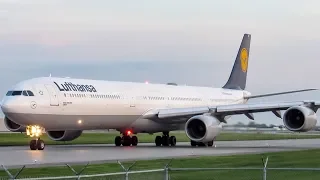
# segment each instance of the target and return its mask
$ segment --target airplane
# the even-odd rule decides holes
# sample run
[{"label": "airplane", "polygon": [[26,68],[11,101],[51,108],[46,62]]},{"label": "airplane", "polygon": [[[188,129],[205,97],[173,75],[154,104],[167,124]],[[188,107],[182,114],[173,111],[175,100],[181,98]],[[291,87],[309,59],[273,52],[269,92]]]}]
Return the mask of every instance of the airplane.
[{"label": "airplane", "polygon": [[[251,38],[251,34],[244,34],[231,72],[228,80],[222,88],[187,86],[181,86],[175,83],[163,84],[95,80],[54,77],[39,77],[22,81],[12,87],[6,94],[1,103],[1,108],[5,116],[4,121],[7,129],[13,132],[23,132],[32,138],[29,145],[31,150],[42,150],[46,147],[44,141],[40,138],[42,134],[46,133],[48,137],[55,141],[71,141],[81,136],[84,130],[114,129],[120,132],[114,141],[115,146],[137,146],[138,142],[137,134],[142,133],[154,134],[152,133],[162,132],[162,136],[155,136],[155,146],[176,146],[176,136],[170,136],[170,131],[184,130],[190,141],[190,146],[213,146],[215,138],[222,132],[222,123],[227,123],[227,119],[234,115],[244,115],[254,121],[253,113],[266,112],[271,112],[276,116],[283,119],[284,126],[290,131],[301,132],[308,131],[314,128],[317,122],[316,112],[320,104],[314,101],[300,101],[272,103],[247,103],[249,99],[299,92],[316,90],[318,89],[306,89],[291,91],[257,95],[253,95],[245,90],[246,84]],[[282,118],[281,110],[285,110]]]}]

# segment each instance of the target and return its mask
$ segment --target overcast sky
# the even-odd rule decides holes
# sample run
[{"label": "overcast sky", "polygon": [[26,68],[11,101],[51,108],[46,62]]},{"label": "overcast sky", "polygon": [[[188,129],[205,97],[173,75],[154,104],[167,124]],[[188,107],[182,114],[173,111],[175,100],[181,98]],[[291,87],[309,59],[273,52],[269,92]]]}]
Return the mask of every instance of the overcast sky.
[{"label": "overcast sky", "polygon": [[[221,87],[227,80],[244,32],[252,34],[247,85],[247,89],[255,94],[306,88],[320,88],[317,77],[320,53],[320,26],[318,22],[320,18],[320,1],[312,0],[305,1],[297,0],[270,0],[266,1],[246,0],[210,0],[194,1],[190,0],[160,1],[137,0],[133,1],[83,0],[0,0],[0,92],[3,96],[7,90],[16,83],[27,78],[52,75],[95,79],[144,82],[146,80],[157,83],[176,82],[182,84]],[[283,101],[309,99],[320,100],[320,92],[313,92],[262,99],[258,101]],[[259,122],[282,124],[282,122],[270,113],[264,113],[256,116]],[[246,120],[244,116],[234,116],[231,121]]]}]

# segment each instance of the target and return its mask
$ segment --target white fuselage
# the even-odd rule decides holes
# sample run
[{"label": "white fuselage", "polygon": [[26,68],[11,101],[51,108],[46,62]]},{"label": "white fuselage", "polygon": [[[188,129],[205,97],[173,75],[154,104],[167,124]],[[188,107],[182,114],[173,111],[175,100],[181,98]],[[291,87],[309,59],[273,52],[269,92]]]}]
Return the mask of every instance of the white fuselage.
[{"label": "white fuselage", "polygon": [[153,109],[190,107],[209,106],[235,104],[241,104],[246,102],[243,97],[250,93],[245,91],[216,88],[168,85],[164,84],[153,84],[126,82],[118,82],[65,78],[43,77],[27,80],[19,83],[12,88],[11,91],[18,91],[29,90],[33,92],[34,96],[25,96],[16,92],[15,96],[11,95],[6,96],[2,102],[2,109],[5,115],[11,120],[21,125],[39,125],[48,130],[77,130],[100,129],[124,129],[129,128],[133,129],[137,132],[149,132],[149,133],[167,130],[176,130],[182,128],[181,124],[168,124],[158,123],[151,120],[140,118],[143,114]]}]

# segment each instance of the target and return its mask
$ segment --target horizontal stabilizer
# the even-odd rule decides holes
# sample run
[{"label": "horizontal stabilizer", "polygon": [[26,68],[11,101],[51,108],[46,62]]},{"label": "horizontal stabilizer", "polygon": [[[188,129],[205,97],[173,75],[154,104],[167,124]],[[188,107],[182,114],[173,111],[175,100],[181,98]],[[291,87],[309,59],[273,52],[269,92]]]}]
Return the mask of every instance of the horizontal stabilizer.
[{"label": "horizontal stabilizer", "polygon": [[289,94],[293,93],[302,92],[308,91],[319,90],[317,89],[303,89],[301,90],[289,91],[283,92],[273,93],[267,94],[257,95],[249,96],[245,96],[244,99],[249,99],[258,98],[272,96],[278,95]]}]

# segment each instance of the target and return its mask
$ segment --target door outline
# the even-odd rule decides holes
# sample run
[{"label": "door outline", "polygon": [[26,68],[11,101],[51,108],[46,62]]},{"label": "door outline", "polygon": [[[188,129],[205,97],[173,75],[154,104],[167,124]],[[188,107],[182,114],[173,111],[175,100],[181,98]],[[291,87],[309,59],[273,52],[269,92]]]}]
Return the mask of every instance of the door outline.
[{"label": "door outline", "polygon": [[131,97],[129,98],[131,98],[130,101],[130,107],[135,107],[136,106],[135,101],[135,97],[133,96]]},{"label": "door outline", "polygon": [[45,88],[47,89],[50,99],[50,106],[59,106],[59,100],[56,92],[53,86],[49,84],[45,84]]}]

